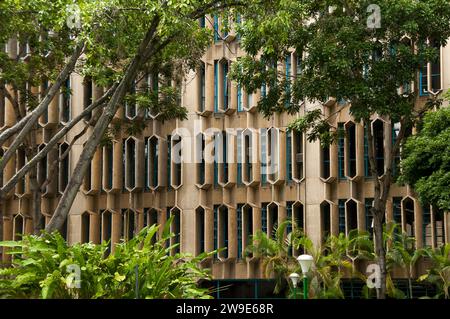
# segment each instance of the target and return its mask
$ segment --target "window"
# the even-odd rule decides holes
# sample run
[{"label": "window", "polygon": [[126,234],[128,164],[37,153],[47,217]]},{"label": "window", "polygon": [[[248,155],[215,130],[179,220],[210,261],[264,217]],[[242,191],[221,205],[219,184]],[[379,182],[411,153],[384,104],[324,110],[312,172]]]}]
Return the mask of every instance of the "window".
[{"label": "window", "polygon": [[267,220],[268,236],[269,236],[273,239],[275,239],[275,233],[278,226],[278,205],[274,203],[270,203],[272,204],[269,204],[267,214],[268,212]]},{"label": "window", "polygon": [[133,210],[129,209],[122,209],[122,229],[121,237],[124,241],[128,241],[130,240],[134,237],[136,229],[136,224],[135,213]]},{"label": "window", "polygon": [[135,188],[136,184],[136,141],[132,138],[128,138],[125,142],[125,174],[126,188],[131,189]]},{"label": "window", "polygon": [[291,54],[288,54],[285,58],[285,78],[286,84],[285,89],[286,93],[285,100],[285,106],[287,109],[290,105],[291,101]]},{"label": "window", "polygon": [[293,181],[292,180],[292,176],[293,178],[292,172],[293,174],[292,159],[292,134],[290,131],[286,133],[286,172],[287,179],[286,177],[287,182]]},{"label": "window", "polygon": [[[67,186],[69,181],[70,175],[70,158],[69,154],[66,155],[62,161],[59,161],[58,184],[59,192],[63,193]],[[68,151],[69,147],[68,143],[63,143],[59,145],[59,156],[60,158]]]},{"label": "window", "polygon": [[415,219],[414,212],[415,214],[414,205],[414,201],[410,198],[408,197],[403,200],[403,208],[405,231],[407,235],[411,237],[415,237]]},{"label": "window", "polygon": [[219,30],[219,17],[216,15],[214,15],[213,18],[214,38],[214,42],[218,42],[220,37]]},{"label": "window", "polygon": [[25,221],[24,217],[20,214],[15,215],[15,216],[13,220],[13,239],[16,241],[21,240],[23,235],[25,234]]},{"label": "window", "polygon": [[345,174],[344,169],[345,165],[344,162],[345,158],[344,154],[345,144],[345,136],[344,123],[338,123],[338,129],[339,133],[338,140],[338,167],[339,179],[345,179]]},{"label": "window", "polygon": [[368,142],[367,127],[365,124],[364,129],[364,175],[365,177],[369,177],[371,176],[370,167],[369,157]]},{"label": "window", "polygon": [[345,230],[346,225],[345,210],[346,206],[345,204],[346,200],[344,199],[339,199],[338,202],[339,221],[339,233],[343,233],[344,235],[346,232],[346,228]]},{"label": "window", "polygon": [[90,239],[90,215],[88,212],[84,212],[81,216],[81,243],[88,243]]},{"label": "window", "polygon": [[[144,208],[144,218],[143,227],[150,227],[158,224],[158,212],[156,209]],[[157,241],[158,235],[158,233],[155,233],[155,234],[151,240],[152,245],[153,244]]]},{"label": "window", "polygon": [[268,203],[262,203],[261,214],[261,225],[262,229],[261,230],[262,232],[267,234],[268,228],[267,217],[267,213]]},{"label": "window", "polygon": [[[213,210],[213,246],[215,251],[219,248],[218,245],[218,229],[219,231],[218,224],[218,211],[219,207],[218,205],[214,205]],[[213,258],[217,258],[219,254],[215,253]]]},{"label": "window", "polygon": [[373,238],[373,216],[371,210],[372,206],[373,208],[373,203],[374,199],[372,198],[366,198],[365,201],[365,219],[366,231],[368,231],[370,235],[370,238]]},{"label": "window", "polygon": [[135,96],[137,91],[136,88],[136,82],[134,81],[131,87],[126,100],[125,103],[125,113],[127,118],[130,119],[134,119],[137,115],[137,104],[135,100]]},{"label": "window", "polygon": [[215,131],[214,136],[214,182],[214,186],[217,187],[219,183],[219,170],[220,152],[221,145],[220,141],[221,139],[220,137],[221,133]]},{"label": "window", "polygon": [[104,146],[103,153],[104,160],[103,167],[103,178],[104,188],[107,190],[111,190],[113,187],[113,158],[114,160],[113,151],[113,143],[111,142]]},{"label": "window", "polygon": [[206,17],[204,16],[199,19],[199,24],[201,28],[205,28],[206,24]]},{"label": "window", "polygon": [[401,208],[401,204],[402,198],[400,197],[393,197],[393,221],[399,226],[397,227],[401,227],[402,217]]},{"label": "window", "polygon": [[254,107],[253,100],[253,93],[247,93],[247,109],[250,110]]},{"label": "window", "polygon": [[243,145],[242,140],[242,130],[237,130],[237,184],[238,186],[243,184],[242,175],[242,149]]},{"label": "window", "polygon": [[144,208],[144,222],[143,226],[146,227],[150,227],[158,224],[158,211],[155,209],[148,208]]},{"label": "window", "polygon": [[[243,242],[242,251],[244,252],[247,246],[251,244],[251,237],[253,234],[253,208],[249,205],[245,205],[242,209],[242,214],[243,233],[242,238],[243,236]],[[253,256],[250,252],[249,257]]]},{"label": "window", "polygon": [[[16,174],[26,163],[26,158],[25,149],[21,147],[16,152]],[[17,182],[16,187],[16,194],[21,195],[25,193],[25,185],[26,177],[24,176]]]},{"label": "window", "polygon": [[[48,85],[48,81],[46,80],[44,80],[41,85],[40,88],[40,101],[42,101],[47,93]],[[48,123],[49,115],[49,107],[47,107],[47,108],[43,113],[41,117],[41,121],[43,124],[47,124]]]},{"label": "window", "polygon": [[422,230],[423,236],[423,246],[426,247],[431,247],[432,245],[432,225],[430,208],[427,204],[423,207],[422,218],[422,225],[423,232]]},{"label": "window", "polygon": [[328,146],[321,146],[321,157],[322,161],[321,170],[321,177],[325,179],[328,179],[330,176],[330,147]]},{"label": "window", "polygon": [[375,152],[376,167],[378,175],[378,176],[382,176],[384,173],[384,125],[382,121],[380,120],[376,120],[373,124],[373,133]]},{"label": "window", "polygon": [[177,208],[173,208],[170,213],[170,216],[174,218],[173,219],[171,226],[171,231],[174,235],[175,236],[171,238],[171,246],[176,245],[178,245],[173,249],[172,254],[176,254],[180,253],[180,248],[181,240],[180,242],[181,234],[181,211]]},{"label": "window", "polygon": [[218,81],[219,77],[219,63],[216,59],[216,61],[214,61],[214,111],[215,113],[219,112],[219,85]]},{"label": "window", "polygon": [[296,74],[297,78],[301,75],[302,71],[302,54],[303,53],[299,52],[295,54],[296,58]]},{"label": "window", "polygon": [[107,210],[103,210],[102,212],[101,210],[101,229],[100,233],[101,239],[101,243],[103,243],[108,242],[107,246],[106,255],[108,255],[111,253],[112,245],[112,214],[111,212]]},{"label": "window", "polygon": [[240,112],[244,111],[243,107],[242,98],[242,88],[240,84],[238,84],[237,87],[237,111]]},{"label": "window", "polygon": [[325,201],[320,206],[321,220],[322,238],[322,242],[325,242],[327,238],[331,235],[331,210],[330,203],[329,203]]},{"label": "window", "polygon": [[[158,100],[159,84],[159,74],[157,73],[152,73],[147,76],[147,93],[151,95],[153,99]],[[148,118],[157,118],[159,114],[158,108],[152,107],[150,109],[146,109],[145,113],[145,117]]]},{"label": "window", "polygon": [[205,156],[205,148],[206,146],[205,137],[203,133],[201,133],[197,135],[197,139],[196,143],[197,147],[197,178],[197,184],[201,185],[205,184],[205,171],[206,167]]},{"label": "window", "polygon": [[228,183],[229,179],[229,173],[228,154],[227,150],[228,146],[228,138],[227,134],[224,130],[220,135],[219,142],[220,149],[219,162],[219,169],[220,167],[219,176],[219,182],[223,184],[224,184]]},{"label": "window", "polygon": [[196,231],[195,229],[196,237],[196,254],[198,255],[205,252],[206,251],[205,238],[205,209],[199,206],[196,210]]},{"label": "window", "polygon": [[347,148],[347,177],[348,175],[351,179],[352,178],[356,175],[356,125],[353,123],[349,123],[346,128]]},{"label": "window", "polygon": [[[393,177],[397,177],[399,173],[400,166],[400,162],[401,158],[400,155],[400,151],[398,151],[394,156],[394,160],[392,166],[392,175]],[[395,128],[395,124],[392,124],[392,146],[393,148],[395,144],[397,139],[397,134],[398,134]]]},{"label": "window", "polygon": [[[86,78],[84,79],[83,88],[83,109],[85,109],[91,105],[93,101],[93,84],[91,79],[90,78]],[[85,120],[88,121],[91,119],[92,113],[91,111],[87,116],[86,114]]]},{"label": "window", "polygon": [[[37,176],[38,184],[41,185],[47,180],[48,176],[48,154],[47,154],[38,162],[37,169]],[[44,149],[45,145],[43,144],[41,144],[38,148],[38,152],[40,152]]]},{"label": "window", "polygon": [[299,181],[299,180],[303,179],[303,161],[304,163],[303,155],[304,157],[303,150],[303,132],[294,131],[292,132],[293,142],[294,156],[293,177]]},{"label": "window", "polygon": [[441,246],[445,243],[444,218],[445,217],[444,212],[434,207],[433,206],[432,212],[433,210],[435,224],[434,225],[434,242],[436,247],[440,247]]},{"label": "window", "polygon": [[349,200],[346,204],[346,223],[347,235],[348,235],[350,231],[359,229],[358,228],[358,216],[357,203],[353,200]]},{"label": "window", "polygon": [[205,111],[206,91],[206,72],[205,63],[202,62],[198,72],[199,98],[199,109],[200,113]]},{"label": "window", "polygon": [[441,88],[441,52],[439,43],[434,43],[433,46],[437,51],[438,55],[437,60],[430,63],[431,65],[431,89],[435,92],[439,91]]},{"label": "window", "polygon": [[219,226],[218,233],[219,245],[219,249],[222,248],[226,248],[223,250],[219,253],[220,257],[224,258],[228,258],[228,208],[225,206],[220,206],[219,209]]},{"label": "window", "polygon": [[280,168],[280,135],[281,135],[279,130],[275,128],[269,129],[267,134],[268,140],[267,146],[268,156],[267,155],[268,163],[268,168],[269,170],[267,176],[269,182],[274,183],[281,179]]},{"label": "window", "polygon": [[146,184],[151,188],[157,188],[159,185],[159,151],[160,145],[159,141],[157,137],[154,136],[147,139],[147,143],[146,147],[147,155],[146,162],[148,169],[148,175],[146,175],[146,180],[147,178]]},{"label": "window", "polygon": [[228,76],[229,66],[228,61],[222,61],[221,65],[222,67],[222,90],[223,94],[222,99],[222,110],[225,111],[229,108],[229,102],[230,82]]},{"label": "window", "polygon": [[172,150],[171,154],[172,158],[172,185],[173,187],[177,187],[181,186],[182,182],[182,157],[181,153],[182,143],[181,137],[178,135],[176,135],[172,137]]},{"label": "window", "polygon": [[264,128],[261,128],[260,130],[261,158],[261,184],[264,184],[263,185],[267,183],[267,158],[268,160],[267,148],[268,130]]},{"label": "window", "polygon": [[172,147],[171,142],[172,138],[171,135],[167,135],[167,142],[168,140],[167,147],[167,184],[169,188],[171,184],[171,180],[172,162]]},{"label": "window", "polygon": [[253,171],[253,146],[252,148],[253,139],[252,132],[247,130],[243,133],[244,150],[243,148],[244,153],[243,172],[243,179],[244,183],[250,183],[254,180]]},{"label": "window", "polygon": [[64,83],[61,88],[60,99],[59,103],[60,111],[59,109],[60,116],[60,120],[62,123],[66,123],[70,121],[71,117],[71,83],[70,76],[69,76]]},{"label": "window", "polygon": [[237,259],[242,259],[243,253],[242,255],[243,239],[243,222],[242,217],[243,219],[243,214],[242,210],[243,204],[238,204],[237,207],[237,255]]}]

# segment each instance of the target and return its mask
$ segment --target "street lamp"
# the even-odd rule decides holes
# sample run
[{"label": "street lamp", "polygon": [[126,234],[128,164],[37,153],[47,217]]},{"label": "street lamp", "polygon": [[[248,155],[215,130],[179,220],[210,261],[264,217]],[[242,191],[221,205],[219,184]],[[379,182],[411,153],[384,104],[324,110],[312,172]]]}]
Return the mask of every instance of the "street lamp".
[{"label": "street lamp", "polygon": [[308,299],[308,289],[307,274],[310,270],[313,262],[313,258],[311,255],[307,255],[303,254],[298,257],[297,260],[299,263],[302,271],[303,277],[304,299]]},{"label": "street lamp", "polygon": [[294,299],[296,299],[297,294],[296,292],[297,284],[299,280],[300,276],[296,273],[293,273],[289,275],[289,277],[292,282],[294,289]]},{"label": "street lamp", "polygon": [[395,122],[397,123],[394,123],[393,129],[396,136],[397,137],[398,137],[401,127],[401,123],[399,122]]}]

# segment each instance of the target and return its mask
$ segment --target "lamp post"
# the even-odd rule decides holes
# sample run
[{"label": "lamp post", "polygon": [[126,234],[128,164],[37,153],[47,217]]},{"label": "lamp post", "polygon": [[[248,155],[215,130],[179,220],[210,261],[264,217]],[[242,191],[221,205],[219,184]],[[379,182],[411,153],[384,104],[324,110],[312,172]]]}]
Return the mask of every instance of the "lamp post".
[{"label": "lamp post", "polygon": [[300,264],[303,276],[303,282],[304,294],[303,292],[304,299],[308,299],[308,289],[307,274],[310,270],[313,262],[313,258],[311,255],[307,255],[303,254],[298,257],[297,260]]},{"label": "lamp post", "polygon": [[294,299],[296,299],[297,294],[296,292],[297,284],[299,280],[300,276],[296,273],[293,273],[289,275],[289,277],[292,282],[294,289]]}]

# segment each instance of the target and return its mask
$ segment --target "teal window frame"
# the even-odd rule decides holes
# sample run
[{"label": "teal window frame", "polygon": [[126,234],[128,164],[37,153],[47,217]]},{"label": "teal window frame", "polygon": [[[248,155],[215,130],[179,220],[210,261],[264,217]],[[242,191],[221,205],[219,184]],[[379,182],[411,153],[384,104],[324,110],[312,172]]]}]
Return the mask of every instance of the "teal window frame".
[{"label": "teal window frame", "polygon": [[341,233],[345,234],[346,232],[345,230],[346,226],[346,222],[345,205],[346,199],[339,199],[338,202],[339,228],[339,233]]},{"label": "teal window frame", "polygon": [[223,109],[226,110],[229,108],[229,95],[228,74],[229,68],[227,60],[222,63],[222,73],[223,79],[222,77],[223,93]]},{"label": "teal window frame", "polygon": [[291,56],[292,55],[288,54],[285,59],[285,77],[286,85],[285,89],[286,93],[285,106],[287,109],[290,105],[291,93],[291,84],[290,86],[291,80]]},{"label": "teal window frame", "polygon": [[219,112],[219,104],[218,81],[219,62],[216,59],[214,62],[214,112],[217,113]]},{"label": "teal window frame", "polygon": [[370,210],[373,206],[373,204],[374,198],[365,198],[365,219],[366,231],[368,231],[372,240],[373,236],[373,229],[371,226],[373,217],[370,211]]},{"label": "teal window frame", "polygon": [[292,134],[289,130],[286,134],[286,180],[289,184],[293,179],[293,174],[292,155]]},{"label": "teal window frame", "polygon": [[214,15],[213,20],[214,36],[214,41],[215,43],[219,41],[219,19],[217,15]]},{"label": "teal window frame", "polygon": [[237,207],[237,259],[242,259],[242,255],[243,237],[242,235],[243,231],[243,212],[242,210],[243,204],[238,204]]},{"label": "teal window frame", "polygon": [[243,185],[242,174],[242,153],[243,141],[242,130],[239,130],[238,129],[236,139],[237,137],[237,185]]},{"label": "teal window frame", "polygon": [[267,220],[267,213],[268,203],[262,203],[261,214],[261,231],[266,234],[267,234],[268,225]]},{"label": "teal window frame", "polygon": [[338,138],[338,175],[339,179],[343,180],[346,179],[345,174],[345,134],[344,123],[338,123],[338,129],[340,133],[339,137]]},{"label": "teal window frame", "polygon": [[214,258],[217,259],[218,257],[217,251],[218,247],[218,205],[214,205],[213,208],[213,243],[214,251],[216,251],[214,254]]},{"label": "teal window frame", "polygon": [[261,128],[260,130],[261,150],[260,149],[261,155],[261,184],[263,185],[267,184],[267,153],[268,129],[266,128]]},{"label": "teal window frame", "polygon": [[237,110],[238,112],[242,112],[244,111],[242,101],[242,88],[240,84],[238,84],[237,87]]}]

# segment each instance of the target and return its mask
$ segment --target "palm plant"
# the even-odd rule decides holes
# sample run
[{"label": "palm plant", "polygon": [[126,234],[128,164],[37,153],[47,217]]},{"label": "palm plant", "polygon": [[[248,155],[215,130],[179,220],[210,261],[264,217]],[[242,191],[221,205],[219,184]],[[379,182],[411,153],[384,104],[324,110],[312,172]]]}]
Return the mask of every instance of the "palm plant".
[{"label": "palm plant", "polygon": [[246,249],[247,254],[252,253],[257,256],[262,258],[262,268],[264,275],[268,278],[274,277],[276,283],[275,286],[274,293],[278,295],[286,285],[288,276],[298,267],[296,260],[289,254],[289,250],[293,243],[294,238],[299,234],[295,227],[293,232],[286,235],[287,226],[292,222],[288,221],[285,221],[274,227],[273,234],[273,238],[269,237],[265,232],[258,231],[251,239],[251,243]]},{"label": "palm plant", "polygon": [[407,275],[408,283],[409,298],[412,299],[413,297],[412,280],[414,268],[417,262],[424,254],[424,249],[415,249],[415,238],[408,236],[405,232],[395,235],[396,239],[392,243],[392,245],[388,251],[386,255],[388,263],[393,266],[394,265],[400,267],[405,270]]},{"label": "palm plant", "polygon": [[432,267],[428,269],[427,273],[419,278],[419,282],[420,281],[428,280],[427,281],[433,284],[437,287],[438,291],[436,298],[441,298],[450,299],[450,293],[449,289],[450,285],[450,242],[436,249],[430,248],[426,248],[424,251],[424,255],[430,259],[432,263]]}]

